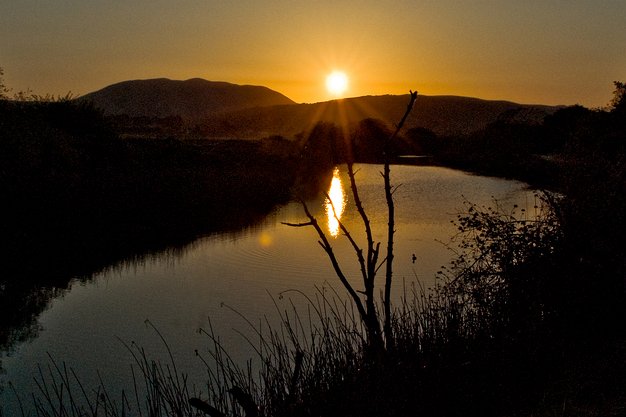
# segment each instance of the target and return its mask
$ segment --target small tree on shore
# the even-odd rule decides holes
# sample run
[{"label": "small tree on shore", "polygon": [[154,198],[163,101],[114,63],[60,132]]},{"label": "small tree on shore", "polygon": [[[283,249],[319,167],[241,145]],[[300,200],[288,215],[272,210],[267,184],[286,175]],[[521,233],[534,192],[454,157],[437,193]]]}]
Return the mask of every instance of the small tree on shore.
[{"label": "small tree on shore", "polygon": [[618,81],[614,81],[615,89],[613,93],[613,97],[610,103],[611,110],[615,112],[622,113],[626,111],[626,84],[622,82]]},{"label": "small tree on shore", "polygon": [[[393,277],[393,256],[395,225],[395,211],[393,195],[397,187],[392,186],[390,168],[391,159],[390,150],[390,145],[397,136],[404,124],[414,105],[418,93],[410,90],[410,98],[405,113],[393,132],[385,141],[382,148],[384,164],[382,175],[384,181],[385,195],[388,209],[387,242],[386,255],[381,261],[380,256],[380,248],[381,242],[375,242],[373,236],[369,218],[366,213],[359,195],[352,159],[347,161],[348,173],[350,181],[350,186],[356,208],[363,222],[367,244],[365,249],[359,246],[350,232],[340,220],[334,207],[333,212],[335,218],[343,235],[347,238],[355,252],[363,281],[363,290],[357,290],[348,280],[334,252],[332,245],[316,219],[309,210],[305,202],[301,201],[306,215],[309,221],[301,223],[283,223],[295,227],[314,227],[319,237],[319,243],[326,253],[338,278],[349,294],[358,312],[367,334],[367,344],[370,352],[379,353],[392,348],[394,344],[391,323],[391,293]],[[384,287],[382,320],[376,304],[374,291],[377,272],[385,264],[385,283]],[[332,203],[331,197],[326,194],[326,198]]]},{"label": "small tree on shore", "polygon": [[10,93],[11,89],[10,89],[5,85],[4,76],[4,70],[1,66],[0,69],[0,100],[8,100],[9,98],[8,94]]}]

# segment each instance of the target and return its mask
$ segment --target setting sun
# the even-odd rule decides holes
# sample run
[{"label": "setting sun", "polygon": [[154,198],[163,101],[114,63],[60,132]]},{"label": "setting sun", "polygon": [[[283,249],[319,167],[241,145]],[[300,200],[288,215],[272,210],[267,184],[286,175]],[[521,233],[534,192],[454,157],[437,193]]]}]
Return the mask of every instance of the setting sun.
[{"label": "setting sun", "polygon": [[348,84],[348,79],[347,75],[343,72],[339,71],[334,71],[327,76],[326,81],[326,87],[329,93],[337,97],[341,96],[347,90]]}]

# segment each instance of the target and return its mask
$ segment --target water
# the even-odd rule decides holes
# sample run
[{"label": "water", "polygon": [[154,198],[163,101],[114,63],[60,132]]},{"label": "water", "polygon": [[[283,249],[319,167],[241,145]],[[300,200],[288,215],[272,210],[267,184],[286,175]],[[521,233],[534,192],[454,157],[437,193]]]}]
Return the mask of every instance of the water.
[{"label": "water", "polygon": [[[40,329],[37,337],[14,347],[12,352],[3,352],[1,383],[7,389],[9,380],[25,400],[36,388],[33,381],[39,366],[47,367],[51,358],[75,370],[86,387],[95,387],[100,379],[115,392],[131,388],[131,353],[123,346],[132,342],[144,347],[150,357],[168,359],[165,347],[148,321],[159,330],[172,350],[179,368],[190,374],[190,380],[201,388],[205,372],[194,351],[206,352],[210,344],[207,337],[198,332],[199,328],[208,329],[210,319],[221,340],[230,350],[236,360],[242,361],[253,355],[253,350],[234,329],[246,332],[247,324],[229,306],[256,323],[265,317],[271,322],[277,318],[275,303],[284,308],[288,299],[277,300],[280,293],[293,288],[312,295],[316,287],[331,285],[343,292],[312,227],[288,227],[281,222],[299,223],[307,221],[300,204],[293,202],[276,210],[260,224],[244,230],[201,238],[182,250],[147,257],[137,262],[114,266],[86,281],[72,280],[68,290],[61,293],[38,318]],[[534,207],[536,198],[519,182],[476,176],[440,167],[410,166],[393,166],[392,183],[400,186],[396,192],[395,297],[399,296],[401,282],[419,279],[426,287],[432,286],[436,272],[452,258],[445,244],[456,231],[450,221],[463,210],[464,200],[491,206],[494,197],[504,206]],[[374,229],[374,238],[385,247],[387,214],[380,173],[382,167],[374,165],[359,165],[357,175],[360,194]],[[360,219],[355,210],[345,169],[340,169],[336,174],[330,194],[342,221],[360,242],[364,241]],[[330,238],[344,267],[355,286],[359,284],[358,266],[346,240],[340,236]],[[332,210],[321,196],[306,203],[331,236],[334,232]],[[17,404],[12,390],[5,389],[0,395],[4,415],[17,415]],[[298,294],[290,292],[296,304],[304,301]]]}]

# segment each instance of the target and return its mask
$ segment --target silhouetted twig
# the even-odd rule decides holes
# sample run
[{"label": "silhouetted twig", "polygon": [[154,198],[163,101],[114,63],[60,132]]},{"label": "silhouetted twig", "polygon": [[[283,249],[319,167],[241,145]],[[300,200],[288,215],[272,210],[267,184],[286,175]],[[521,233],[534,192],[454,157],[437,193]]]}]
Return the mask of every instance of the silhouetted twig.
[{"label": "silhouetted twig", "polygon": [[323,249],[325,250],[338,277],[352,298],[363,321],[366,322],[367,314],[362,302],[357,293],[347,279],[341,268],[330,243],[324,232],[319,225],[316,218],[311,214],[305,202],[301,201],[306,215],[309,219],[309,222],[296,224],[292,223],[283,222],[283,224],[294,227],[311,226],[316,230],[320,239],[318,242]]},{"label": "silhouetted twig", "polygon": [[391,136],[387,140],[384,147],[384,171],[383,175],[384,181],[385,194],[388,210],[388,225],[385,288],[384,295],[384,311],[385,317],[384,328],[384,332],[388,349],[393,345],[393,334],[391,326],[391,292],[393,273],[393,260],[394,256],[393,251],[395,227],[395,208],[393,198],[393,193],[390,176],[390,154],[389,149],[391,144],[403,126],[415,103],[418,93],[417,91],[410,91],[410,100],[404,115]]},{"label": "silhouetted twig", "polygon": [[288,402],[291,403],[295,397],[295,393],[302,369],[303,362],[304,356],[304,352],[298,349],[296,352],[295,359],[294,369],[292,377],[289,388],[289,397]]},{"label": "silhouetted twig", "polygon": [[259,416],[258,407],[256,403],[250,394],[244,391],[240,387],[234,386],[228,391],[241,406],[244,410],[246,417],[255,417]]},{"label": "silhouetted twig", "polygon": [[224,413],[200,399],[195,397],[189,399],[189,403],[191,406],[212,417],[227,417]]}]

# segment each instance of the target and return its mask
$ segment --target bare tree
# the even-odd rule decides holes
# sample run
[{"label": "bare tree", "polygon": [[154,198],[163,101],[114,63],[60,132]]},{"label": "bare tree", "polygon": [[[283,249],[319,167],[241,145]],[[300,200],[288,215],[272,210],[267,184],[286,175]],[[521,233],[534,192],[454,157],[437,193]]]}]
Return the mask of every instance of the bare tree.
[{"label": "bare tree", "polygon": [[[343,235],[347,238],[354,250],[358,261],[363,282],[363,290],[356,290],[346,277],[335,254],[328,238],[316,219],[311,213],[305,202],[301,201],[306,215],[309,221],[301,223],[283,223],[295,227],[303,227],[310,226],[315,229],[319,237],[319,243],[326,253],[341,283],[347,290],[355,305],[366,330],[368,347],[377,353],[393,347],[393,336],[391,326],[391,292],[393,277],[393,253],[395,226],[395,211],[393,195],[397,187],[391,185],[390,165],[391,161],[390,144],[397,137],[413,107],[417,96],[417,92],[410,91],[410,100],[404,115],[389,138],[385,142],[383,149],[384,167],[382,174],[388,211],[387,248],[385,259],[379,260],[381,242],[374,242],[370,221],[366,213],[359,195],[352,160],[347,163],[350,186],[356,208],[363,222],[367,244],[366,251],[358,245],[351,234],[339,218],[334,206],[332,207],[335,218]],[[384,315],[384,322],[382,330],[380,316],[376,305],[374,292],[376,273],[385,264],[385,282],[383,303]],[[331,197],[326,194],[326,198],[332,203]]]}]

